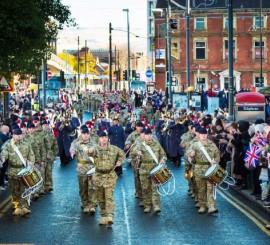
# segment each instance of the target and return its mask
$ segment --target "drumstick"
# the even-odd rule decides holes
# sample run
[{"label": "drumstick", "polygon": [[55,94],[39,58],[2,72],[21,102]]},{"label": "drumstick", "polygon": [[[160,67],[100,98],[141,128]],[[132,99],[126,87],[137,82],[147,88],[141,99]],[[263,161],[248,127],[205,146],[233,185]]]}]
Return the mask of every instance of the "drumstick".
[{"label": "drumstick", "polygon": [[114,168],[112,170],[103,181],[101,184],[102,187],[103,185],[107,180],[110,174],[115,170],[116,166],[114,166]]}]

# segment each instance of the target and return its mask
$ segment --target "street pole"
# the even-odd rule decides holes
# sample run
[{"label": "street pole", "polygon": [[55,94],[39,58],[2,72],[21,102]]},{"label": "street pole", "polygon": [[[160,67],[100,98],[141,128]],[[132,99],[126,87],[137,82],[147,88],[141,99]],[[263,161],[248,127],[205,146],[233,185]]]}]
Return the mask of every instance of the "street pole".
[{"label": "street pole", "polygon": [[111,32],[112,30],[111,23],[109,23],[109,89],[111,92],[112,88],[112,37]]},{"label": "street pole", "polygon": [[263,62],[262,64],[263,59],[262,54],[263,56],[262,41],[262,0],[260,0],[260,86],[263,87],[263,69],[262,71]]},{"label": "street pole", "polygon": [[42,106],[43,110],[46,106],[46,86],[45,84],[47,80],[47,56],[43,61],[43,72],[42,87],[43,91]]},{"label": "street pole", "polygon": [[87,88],[87,83],[86,85],[87,81],[87,40],[85,40],[85,91]]},{"label": "street pole", "polygon": [[127,57],[128,67],[127,72],[128,88],[129,92],[130,90],[130,31],[129,16],[129,9],[123,9],[123,11],[127,13],[127,35],[128,47],[127,54],[128,52]]},{"label": "street pole", "polygon": [[233,121],[234,121],[234,82],[233,63],[233,0],[229,0],[228,3],[228,44],[229,42],[228,48],[229,56],[228,56],[229,76],[229,113],[228,120]]},{"label": "street pole", "polygon": [[168,1],[167,13],[166,17],[167,31],[167,55],[168,67],[167,69],[168,73],[167,82],[168,92],[168,96],[171,100],[172,101],[171,81],[172,75],[172,69],[171,52],[171,30],[170,26],[171,10],[171,3],[172,2]]},{"label": "street pole", "polygon": [[[80,74],[80,52],[79,43],[80,45],[79,39],[79,35],[78,37],[78,54],[77,58],[78,66],[78,84],[81,88]],[[75,88],[76,90],[76,87]]]},{"label": "street pole", "polygon": [[[186,0],[186,78],[187,88],[191,87],[190,86],[190,0]],[[187,91],[187,100],[188,110],[190,106],[190,93],[191,92]]]}]

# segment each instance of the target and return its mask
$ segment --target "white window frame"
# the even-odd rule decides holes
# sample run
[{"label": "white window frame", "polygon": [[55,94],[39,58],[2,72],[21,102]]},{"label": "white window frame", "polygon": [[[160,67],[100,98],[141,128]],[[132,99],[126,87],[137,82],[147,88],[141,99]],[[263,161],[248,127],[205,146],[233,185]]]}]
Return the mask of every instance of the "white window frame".
[{"label": "white window frame", "polygon": [[172,38],[171,41],[171,56],[178,60],[180,60],[180,48],[179,39],[177,38]]},{"label": "white window frame", "polygon": [[[253,19],[253,29],[256,30],[260,30],[260,16],[254,16]],[[267,21],[266,16],[262,16],[262,29],[266,29],[266,25]]]},{"label": "white window frame", "polygon": [[[223,28],[224,30],[228,30],[228,16],[226,15],[227,16],[223,16]],[[237,27],[236,25],[237,21],[236,23],[236,18],[237,17],[233,16],[233,29],[236,29]]]},{"label": "white window frame", "polygon": [[[260,54],[259,52],[258,58],[256,54],[256,53],[261,51],[260,50],[260,45],[256,48],[255,45],[256,42],[260,44],[260,40],[259,38],[253,38],[252,43],[252,52],[253,60],[260,60]],[[266,54],[266,49],[267,45],[266,42],[266,38],[262,38],[263,45],[262,50],[263,48],[262,53],[262,59],[265,60]]]},{"label": "white window frame", "polygon": [[[193,48],[193,54],[194,60],[202,60],[204,61],[208,59],[208,48],[207,39],[196,38],[194,39]],[[205,58],[203,59],[198,59],[196,53],[197,55],[197,45],[195,44],[200,43],[198,42],[205,43],[204,50],[205,48]],[[198,48],[200,48],[199,46]]]},{"label": "white window frame", "polygon": [[[208,90],[208,79],[207,74],[201,73],[199,79],[200,77],[200,80],[204,79],[205,83],[204,81],[204,85],[203,87],[204,91]],[[195,74],[194,75],[194,82],[195,80],[194,84],[196,84],[195,88],[199,91],[201,87],[202,84],[200,84],[202,83],[198,84],[198,77],[197,73]]]},{"label": "white window frame", "polygon": [[[223,60],[228,60],[229,50],[229,48],[226,49],[225,46],[226,40],[228,43],[228,38],[223,38]],[[233,57],[235,61],[237,58],[237,51],[236,53],[237,48],[237,44],[236,39],[233,39],[234,46],[233,49]]]},{"label": "white window frame", "polygon": [[[206,30],[207,28],[207,18],[205,17],[196,17],[194,21],[194,29],[196,30],[200,30],[198,31],[202,30]],[[204,28],[198,28],[197,25],[198,24],[197,21],[199,19],[203,19],[203,22]],[[200,23],[202,23],[201,21]]]},{"label": "white window frame", "polygon": [[[260,78],[260,74],[258,73],[254,73],[253,76],[253,86],[255,87],[259,87],[261,86],[256,86],[256,78],[260,79],[258,78]],[[267,84],[265,74],[264,76],[264,72],[262,75],[263,81],[263,86],[261,87],[263,87]]]}]

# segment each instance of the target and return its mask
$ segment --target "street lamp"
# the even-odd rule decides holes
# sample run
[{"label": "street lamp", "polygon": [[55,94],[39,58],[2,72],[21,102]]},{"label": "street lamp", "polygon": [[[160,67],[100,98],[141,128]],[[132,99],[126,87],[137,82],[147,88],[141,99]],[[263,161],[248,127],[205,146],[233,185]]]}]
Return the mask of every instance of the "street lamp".
[{"label": "street lamp", "polygon": [[123,9],[123,11],[127,13],[127,36],[128,48],[127,52],[128,50],[128,61],[127,59],[128,63],[127,75],[128,83],[128,89],[130,92],[130,34],[129,19],[129,9]]}]

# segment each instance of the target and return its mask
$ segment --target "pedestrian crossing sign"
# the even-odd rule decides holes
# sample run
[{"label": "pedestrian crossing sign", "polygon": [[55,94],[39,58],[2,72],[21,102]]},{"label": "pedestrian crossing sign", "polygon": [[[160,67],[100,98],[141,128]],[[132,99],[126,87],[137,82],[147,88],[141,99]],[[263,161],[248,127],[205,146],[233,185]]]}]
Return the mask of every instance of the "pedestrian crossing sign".
[{"label": "pedestrian crossing sign", "polygon": [[0,92],[13,92],[14,90],[14,85],[13,81],[9,82],[8,82],[4,76],[2,77],[0,77]]}]

